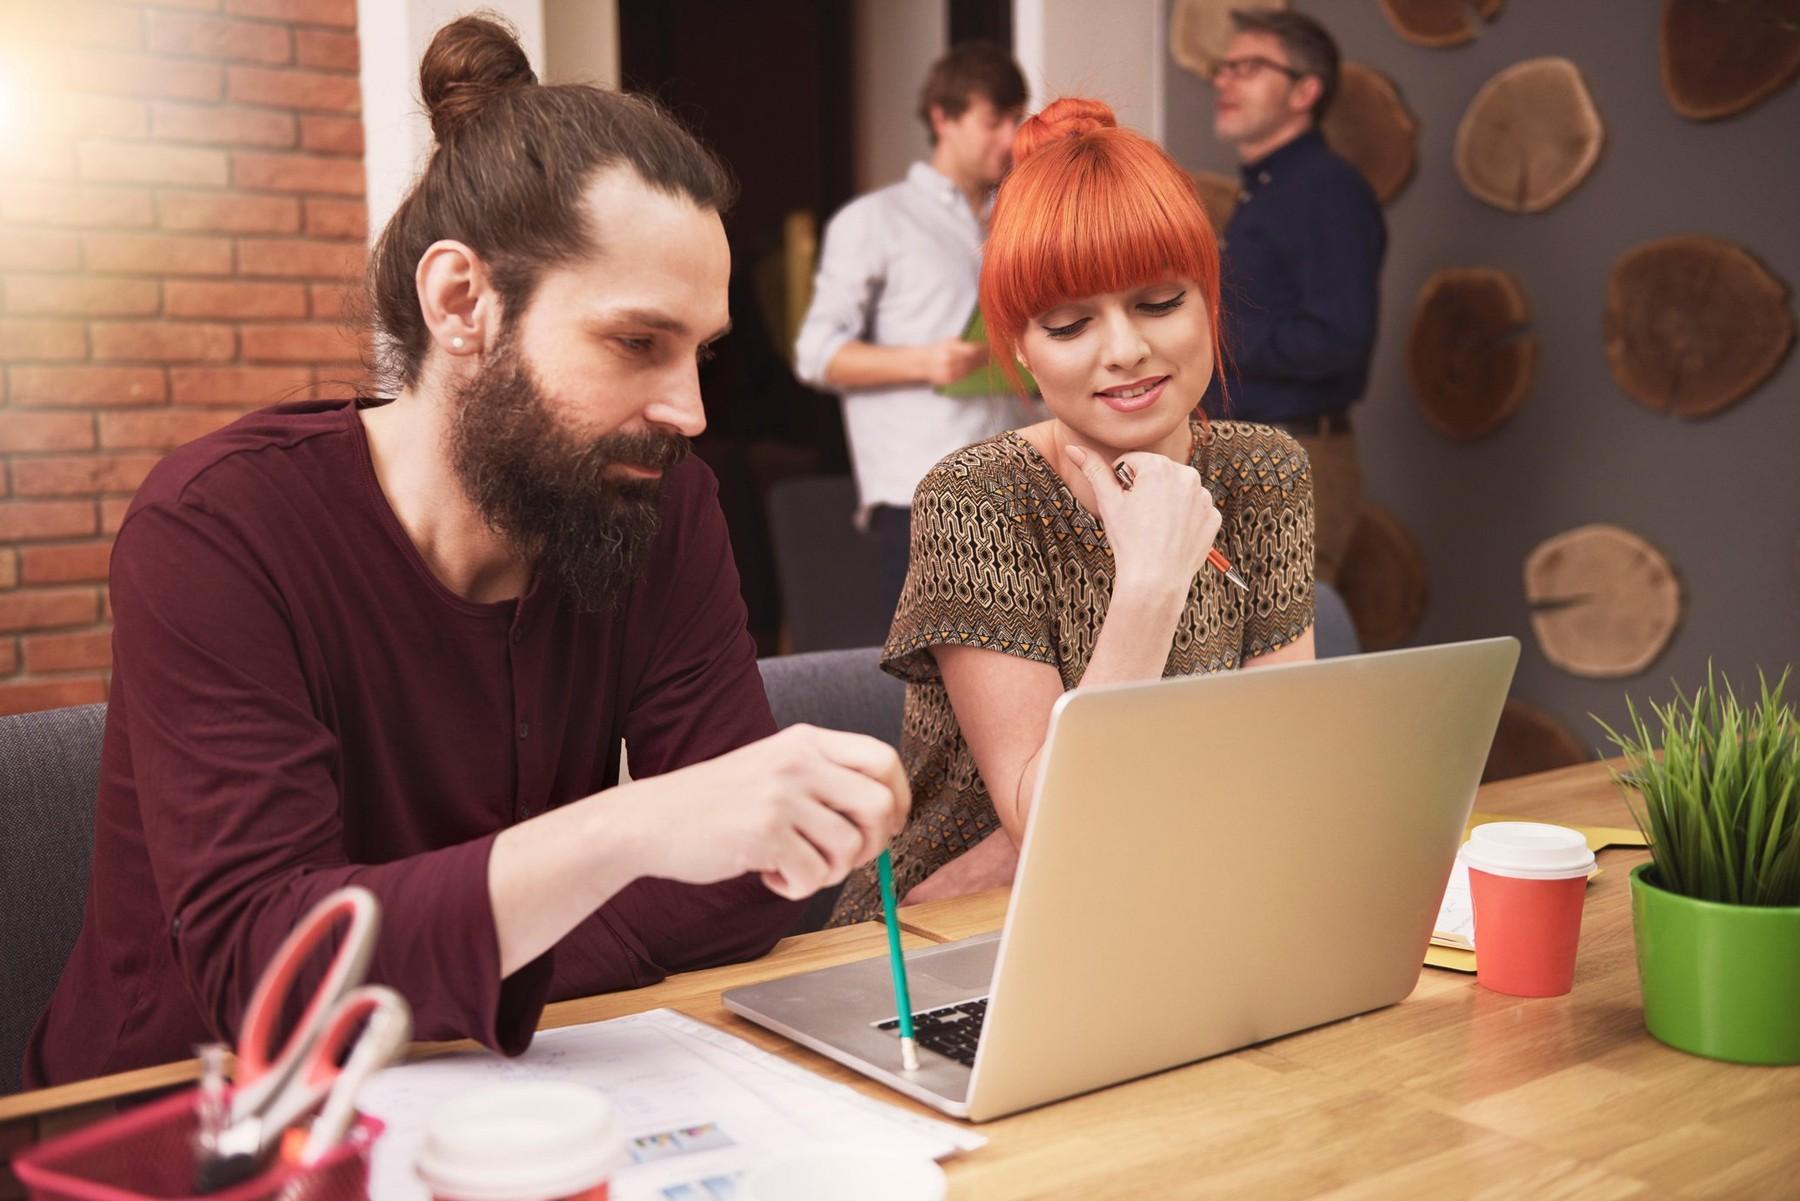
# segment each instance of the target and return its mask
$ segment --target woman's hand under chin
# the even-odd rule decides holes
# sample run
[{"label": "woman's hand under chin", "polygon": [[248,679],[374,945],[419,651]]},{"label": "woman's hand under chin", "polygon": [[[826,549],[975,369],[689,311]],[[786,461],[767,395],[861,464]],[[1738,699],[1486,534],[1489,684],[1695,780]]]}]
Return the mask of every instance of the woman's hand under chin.
[{"label": "woman's hand under chin", "polygon": [[950,861],[908,892],[901,900],[904,906],[952,898],[1000,887],[1011,887],[1018,863],[1017,850],[1005,830],[996,830],[976,846]]}]

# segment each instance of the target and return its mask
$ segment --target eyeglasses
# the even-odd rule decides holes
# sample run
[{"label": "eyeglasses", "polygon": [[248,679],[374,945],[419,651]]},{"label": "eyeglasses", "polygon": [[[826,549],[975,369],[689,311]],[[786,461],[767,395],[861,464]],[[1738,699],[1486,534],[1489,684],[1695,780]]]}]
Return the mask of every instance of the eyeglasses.
[{"label": "eyeglasses", "polygon": [[1262,69],[1274,70],[1288,77],[1289,81],[1297,81],[1305,76],[1306,72],[1294,69],[1264,56],[1257,55],[1239,58],[1215,60],[1208,73],[1208,78],[1215,83],[1225,78],[1240,80],[1248,79]]}]

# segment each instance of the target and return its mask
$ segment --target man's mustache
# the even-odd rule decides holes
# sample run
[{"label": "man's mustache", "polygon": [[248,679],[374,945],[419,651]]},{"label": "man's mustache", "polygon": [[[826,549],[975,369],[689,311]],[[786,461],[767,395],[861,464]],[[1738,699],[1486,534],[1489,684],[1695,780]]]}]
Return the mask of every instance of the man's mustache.
[{"label": "man's mustache", "polygon": [[618,464],[665,471],[681,463],[692,451],[692,442],[686,436],[670,432],[610,433],[595,441],[584,456],[591,466],[602,467]]}]

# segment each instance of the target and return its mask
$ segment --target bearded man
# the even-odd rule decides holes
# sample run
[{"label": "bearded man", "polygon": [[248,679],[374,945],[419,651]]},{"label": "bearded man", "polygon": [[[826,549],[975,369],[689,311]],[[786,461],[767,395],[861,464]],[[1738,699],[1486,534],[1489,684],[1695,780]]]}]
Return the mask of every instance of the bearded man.
[{"label": "bearded man", "polygon": [[[371,298],[393,397],[261,411],[169,455],[137,492],[113,550],[114,661],[85,927],[23,1063],[31,1087],[186,1057],[196,1042],[231,1037],[278,942],[320,898],[351,882],[374,892],[386,914],[369,975],[407,996],[421,1039],[471,1037],[508,1054],[528,1046],[546,1000],[651,984],[667,973],[760,955],[793,926],[806,897],[872,857],[905,820],[907,789],[893,751],[863,736],[800,728],[773,734],[712,477],[687,447],[704,426],[696,362],[727,325],[729,179],[717,161],[653,102],[579,85],[538,86],[512,34],[492,21],[465,17],[437,33],[420,75],[439,146],[374,251]],[[618,787],[621,742],[638,780]]]}]

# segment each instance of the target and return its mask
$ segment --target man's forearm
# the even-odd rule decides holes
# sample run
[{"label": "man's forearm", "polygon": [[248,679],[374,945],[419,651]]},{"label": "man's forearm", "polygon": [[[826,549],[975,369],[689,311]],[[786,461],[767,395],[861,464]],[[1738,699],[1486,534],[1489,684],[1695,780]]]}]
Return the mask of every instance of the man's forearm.
[{"label": "man's forearm", "polygon": [[634,880],[642,857],[628,806],[616,804],[614,789],[547,812],[506,830],[497,836],[488,859],[488,889],[499,945],[500,970],[503,979],[533,961]]},{"label": "man's forearm", "polygon": [[882,346],[859,340],[854,340],[843,345],[825,367],[825,380],[834,388],[851,389],[925,383],[926,375],[916,346]]}]

